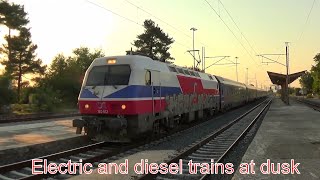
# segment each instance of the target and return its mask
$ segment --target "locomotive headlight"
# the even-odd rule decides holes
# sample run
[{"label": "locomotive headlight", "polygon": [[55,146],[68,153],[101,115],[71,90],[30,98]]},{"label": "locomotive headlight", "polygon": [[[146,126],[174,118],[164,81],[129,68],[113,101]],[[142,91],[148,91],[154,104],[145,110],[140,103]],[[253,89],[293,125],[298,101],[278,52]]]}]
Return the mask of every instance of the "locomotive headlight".
[{"label": "locomotive headlight", "polygon": [[126,109],[126,105],[122,104],[124,105],[121,105],[121,109],[124,110]]},{"label": "locomotive headlight", "polygon": [[85,106],[85,109],[88,109],[89,108],[89,104],[85,104],[84,108]]},{"label": "locomotive headlight", "polygon": [[115,64],[116,62],[116,60],[114,59],[108,59],[107,62],[107,64]]}]

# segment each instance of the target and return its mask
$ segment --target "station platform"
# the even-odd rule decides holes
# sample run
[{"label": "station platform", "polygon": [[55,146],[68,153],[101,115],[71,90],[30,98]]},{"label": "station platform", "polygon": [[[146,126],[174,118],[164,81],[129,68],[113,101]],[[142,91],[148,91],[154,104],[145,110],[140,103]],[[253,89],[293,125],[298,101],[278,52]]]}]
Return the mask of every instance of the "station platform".
[{"label": "station platform", "polygon": [[[285,179],[320,179],[320,130],[320,112],[314,110],[291,99],[289,106],[285,105],[279,98],[274,98],[269,110],[266,115],[260,127],[242,159],[241,163],[249,163],[252,159],[255,164],[254,169],[256,174],[239,174],[239,167],[235,172],[233,179]],[[290,166],[290,174],[282,174],[288,172],[288,169],[284,170],[287,166],[285,164],[283,171],[277,174],[277,163],[288,163]],[[262,164],[263,164],[263,173],[268,173],[267,164],[262,163],[267,163],[267,159],[270,159],[270,163],[275,163],[273,174],[270,167],[270,174],[262,174],[260,168]],[[296,163],[301,163],[296,167],[301,174],[297,174],[297,172],[292,166],[297,165]],[[293,158],[294,162],[291,166],[291,161]],[[291,174],[291,170],[295,173]]]},{"label": "station platform", "polygon": [[302,100],[304,100],[315,104],[319,104],[320,106],[320,99],[316,98],[308,98],[299,96],[295,96],[295,98]]},{"label": "station platform", "polygon": [[80,136],[75,134],[75,128],[72,127],[72,119],[77,117],[69,117],[67,118],[61,118],[46,120],[42,120],[23,122],[10,123],[0,124],[0,151],[28,146],[36,144],[46,143],[47,142],[54,141],[69,138]]}]

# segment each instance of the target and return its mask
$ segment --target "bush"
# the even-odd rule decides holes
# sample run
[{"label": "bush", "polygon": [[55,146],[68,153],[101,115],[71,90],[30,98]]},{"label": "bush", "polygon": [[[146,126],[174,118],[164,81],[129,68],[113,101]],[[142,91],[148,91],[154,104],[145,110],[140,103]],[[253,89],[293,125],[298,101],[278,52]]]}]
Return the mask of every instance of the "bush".
[{"label": "bush", "polygon": [[12,104],[11,107],[12,111],[17,114],[29,114],[34,112],[35,110],[35,106],[30,104]]},{"label": "bush", "polygon": [[312,94],[307,94],[306,98],[313,98]]},{"label": "bush", "polygon": [[38,87],[40,88],[36,89],[35,93],[31,95],[30,99],[32,104],[36,105],[35,106],[35,110],[38,111],[44,111],[49,112],[47,111],[52,111],[62,102],[60,98],[60,94],[49,87]]},{"label": "bush", "polygon": [[11,80],[9,76],[5,76],[4,75],[0,76],[0,112],[7,113],[8,109],[10,111],[8,108],[8,105],[12,103],[15,99],[15,93],[10,87],[10,82]]},{"label": "bush", "polygon": [[21,88],[20,102],[17,103],[24,104],[29,104],[30,102],[30,95],[35,93],[36,88],[34,87],[26,87],[22,89]]}]

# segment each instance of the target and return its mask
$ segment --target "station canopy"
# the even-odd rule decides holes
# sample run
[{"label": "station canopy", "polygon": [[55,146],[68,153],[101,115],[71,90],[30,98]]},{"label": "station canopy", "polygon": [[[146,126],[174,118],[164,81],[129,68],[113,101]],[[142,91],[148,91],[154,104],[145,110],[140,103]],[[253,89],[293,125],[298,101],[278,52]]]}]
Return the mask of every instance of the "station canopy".
[{"label": "station canopy", "polygon": [[[286,74],[281,74],[267,71],[268,74],[270,79],[271,80],[273,84],[280,85],[282,85],[286,84]],[[302,72],[292,73],[294,74],[289,74],[289,80],[288,84],[292,83],[294,81],[305,73],[307,71],[300,71]]]}]

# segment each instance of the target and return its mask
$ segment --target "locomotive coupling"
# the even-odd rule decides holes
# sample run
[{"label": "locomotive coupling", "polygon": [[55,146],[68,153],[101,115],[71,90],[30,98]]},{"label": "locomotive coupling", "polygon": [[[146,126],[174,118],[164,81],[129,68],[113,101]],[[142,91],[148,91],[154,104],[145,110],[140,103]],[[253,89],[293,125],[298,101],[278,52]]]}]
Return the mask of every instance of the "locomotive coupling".
[{"label": "locomotive coupling", "polygon": [[76,134],[81,134],[82,130],[82,128],[86,126],[86,122],[84,120],[80,119],[74,119],[73,122],[73,127],[77,127]]},{"label": "locomotive coupling", "polygon": [[127,127],[127,120],[123,118],[111,118],[113,119],[109,119],[105,120],[106,124],[106,126],[110,129],[114,130],[118,131],[116,130],[126,129]]},{"label": "locomotive coupling", "polygon": [[127,120],[124,118],[120,118],[102,117],[86,117],[83,119],[74,119],[73,122],[73,127],[76,127],[77,129],[76,134],[81,134],[83,128],[93,128],[102,130],[103,129],[107,129],[111,131],[116,131],[116,132],[127,128]]}]

